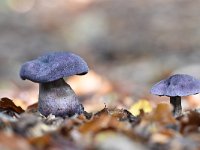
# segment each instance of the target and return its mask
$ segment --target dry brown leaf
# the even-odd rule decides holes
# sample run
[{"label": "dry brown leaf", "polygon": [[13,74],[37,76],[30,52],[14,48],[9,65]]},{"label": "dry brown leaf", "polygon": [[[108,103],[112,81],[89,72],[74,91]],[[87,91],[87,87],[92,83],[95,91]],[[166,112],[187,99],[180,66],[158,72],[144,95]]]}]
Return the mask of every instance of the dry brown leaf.
[{"label": "dry brown leaf", "polygon": [[175,124],[176,122],[176,121],[172,114],[172,109],[171,105],[170,105],[166,103],[161,103],[159,104],[158,104],[154,111],[149,115],[151,116],[147,116],[149,121],[151,121],[159,123],[163,125],[171,124]]},{"label": "dry brown leaf", "polygon": [[41,136],[43,137],[30,138],[29,140],[30,144],[37,148],[38,149],[45,149],[49,147],[52,139],[51,140],[51,136],[47,134],[48,135]]},{"label": "dry brown leaf", "polygon": [[23,113],[24,111],[20,106],[16,106],[11,99],[7,98],[3,97],[5,98],[1,98],[0,103],[0,109],[5,110],[10,110],[15,112],[19,114]]},{"label": "dry brown leaf", "polygon": [[195,111],[190,111],[189,113],[180,118],[180,122],[181,126],[180,132],[184,134],[187,134],[191,132],[195,132],[199,130],[198,129],[200,125],[200,113],[199,113]]},{"label": "dry brown leaf", "polygon": [[33,104],[29,106],[28,106],[26,111],[29,112],[36,112],[38,109],[38,103],[35,103]]},{"label": "dry brown leaf", "polygon": [[119,109],[109,110],[108,108],[104,108],[104,109],[100,111],[96,114],[94,116],[91,120],[80,126],[79,131],[83,134],[88,134],[86,133],[95,134],[103,130],[110,129],[116,130],[118,131],[122,130],[126,130],[128,123],[129,120],[127,119],[127,121],[120,121],[121,119],[126,117],[127,118],[127,114],[123,112],[124,111]]}]

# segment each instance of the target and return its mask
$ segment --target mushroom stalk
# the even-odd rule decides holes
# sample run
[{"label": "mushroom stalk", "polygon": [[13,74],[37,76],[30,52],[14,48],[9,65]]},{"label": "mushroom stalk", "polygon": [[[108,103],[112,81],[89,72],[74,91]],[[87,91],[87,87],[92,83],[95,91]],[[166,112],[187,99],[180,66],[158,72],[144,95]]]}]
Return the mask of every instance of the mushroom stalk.
[{"label": "mushroom stalk", "polygon": [[71,116],[75,114],[81,114],[84,110],[83,106],[80,104],[78,99],[75,93],[69,85],[65,82],[63,78],[50,82],[46,83],[40,83],[39,88],[39,97],[38,108],[41,114],[47,116],[50,114],[52,114],[56,116]]},{"label": "mushroom stalk", "polygon": [[170,102],[173,106],[174,108],[173,109],[173,113],[175,117],[176,115],[176,117],[181,115],[182,113],[181,99],[181,97],[180,96],[176,96],[174,97],[170,97]]}]

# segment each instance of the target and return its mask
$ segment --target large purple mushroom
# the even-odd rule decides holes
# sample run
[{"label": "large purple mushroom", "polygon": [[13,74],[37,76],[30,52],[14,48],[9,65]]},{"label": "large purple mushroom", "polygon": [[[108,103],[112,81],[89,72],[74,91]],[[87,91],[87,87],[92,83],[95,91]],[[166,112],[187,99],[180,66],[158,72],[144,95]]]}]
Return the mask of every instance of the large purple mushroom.
[{"label": "large purple mushroom", "polygon": [[182,113],[181,100],[181,96],[185,96],[192,95],[200,93],[200,81],[197,79],[189,75],[183,74],[175,74],[168,78],[160,81],[153,86],[150,92],[155,95],[163,96],[167,96],[170,97],[170,102],[173,106],[174,108],[173,112],[175,117],[176,116],[180,116]]},{"label": "large purple mushroom", "polygon": [[87,73],[89,69],[86,62],[82,58],[77,55],[70,52],[52,52],[37,58],[37,59],[29,61],[23,64],[20,71],[20,76],[23,80],[27,79],[37,83],[39,83],[39,95],[38,108],[39,112],[45,116],[52,114],[56,116],[71,116],[75,114],[81,114],[84,110],[83,106],[80,103],[76,95],[70,86],[64,81],[63,77],[68,77],[74,75],[83,75]]}]

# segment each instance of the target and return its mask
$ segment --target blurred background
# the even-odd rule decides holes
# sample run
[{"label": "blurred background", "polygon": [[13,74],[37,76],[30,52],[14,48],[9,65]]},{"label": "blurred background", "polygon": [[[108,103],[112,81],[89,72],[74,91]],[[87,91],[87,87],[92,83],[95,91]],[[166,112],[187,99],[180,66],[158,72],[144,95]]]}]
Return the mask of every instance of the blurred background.
[{"label": "blurred background", "polygon": [[[19,72],[21,64],[38,56],[50,51],[58,51],[62,50],[71,51],[83,57],[91,68],[91,72],[87,75],[79,77],[71,77],[68,81],[83,102],[87,111],[92,111],[99,107],[104,107],[104,104],[113,106],[129,108],[134,101],[143,98],[154,101],[167,100],[169,98],[153,97],[149,93],[149,88],[156,82],[174,73],[185,73],[200,78],[200,16],[199,9],[200,5],[200,1],[176,0],[153,0],[149,1],[145,0],[0,0],[0,96],[14,99],[24,108],[37,101],[38,91],[38,84],[27,81],[22,81],[19,77]],[[198,96],[186,98],[191,101],[190,106],[199,106],[200,97]]]}]

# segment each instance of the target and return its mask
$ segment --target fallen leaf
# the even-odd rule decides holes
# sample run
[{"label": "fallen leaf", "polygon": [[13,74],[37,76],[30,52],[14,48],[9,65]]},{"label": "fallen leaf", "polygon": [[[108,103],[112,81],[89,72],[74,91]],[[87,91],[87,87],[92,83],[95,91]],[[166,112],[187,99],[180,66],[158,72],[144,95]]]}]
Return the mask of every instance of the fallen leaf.
[{"label": "fallen leaf", "polygon": [[20,106],[16,106],[11,99],[7,98],[1,98],[0,103],[0,109],[4,110],[8,110],[13,111],[19,114],[23,113],[24,111]]},{"label": "fallen leaf", "polygon": [[[95,134],[100,131],[108,129],[121,130],[126,130],[128,121],[129,121],[127,117],[127,113],[123,112],[123,110],[117,109],[111,110],[113,109],[104,108],[93,116],[93,118],[84,124],[80,126],[79,131],[83,134],[87,134],[89,133],[94,135]],[[126,121],[121,121],[119,120],[123,118],[126,118]]]},{"label": "fallen leaf", "polygon": [[199,131],[200,121],[200,113],[196,111],[189,111],[189,113],[181,117],[180,120],[181,127],[179,128],[181,128],[180,131],[182,134],[187,134],[191,132],[194,132]]},{"label": "fallen leaf", "polygon": [[146,117],[149,117],[149,121],[151,121],[156,122],[162,124],[160,125],[175,124],[176,122],[176,121],[172,114],[172,106],[167,103],[159,103],[155,109],[156,110],[153,110],[151,114],[149,114],[151,115]]},{"label": "fallen leaf", "polygon": [[141,110],[143,110],[144,113],[148,113],[152,111],[152,107],[150,103],[148,103],[150,102],[144,99],[142,99],[140,100],[134,104],[133,104],[129,110],[134,116],[136,116],[140,115]]},{"label": "fallen leaf", "polygon": [[38,110],[38,103],[35,103],[27,107],[26,111],[29,112],[37,112]]}]

